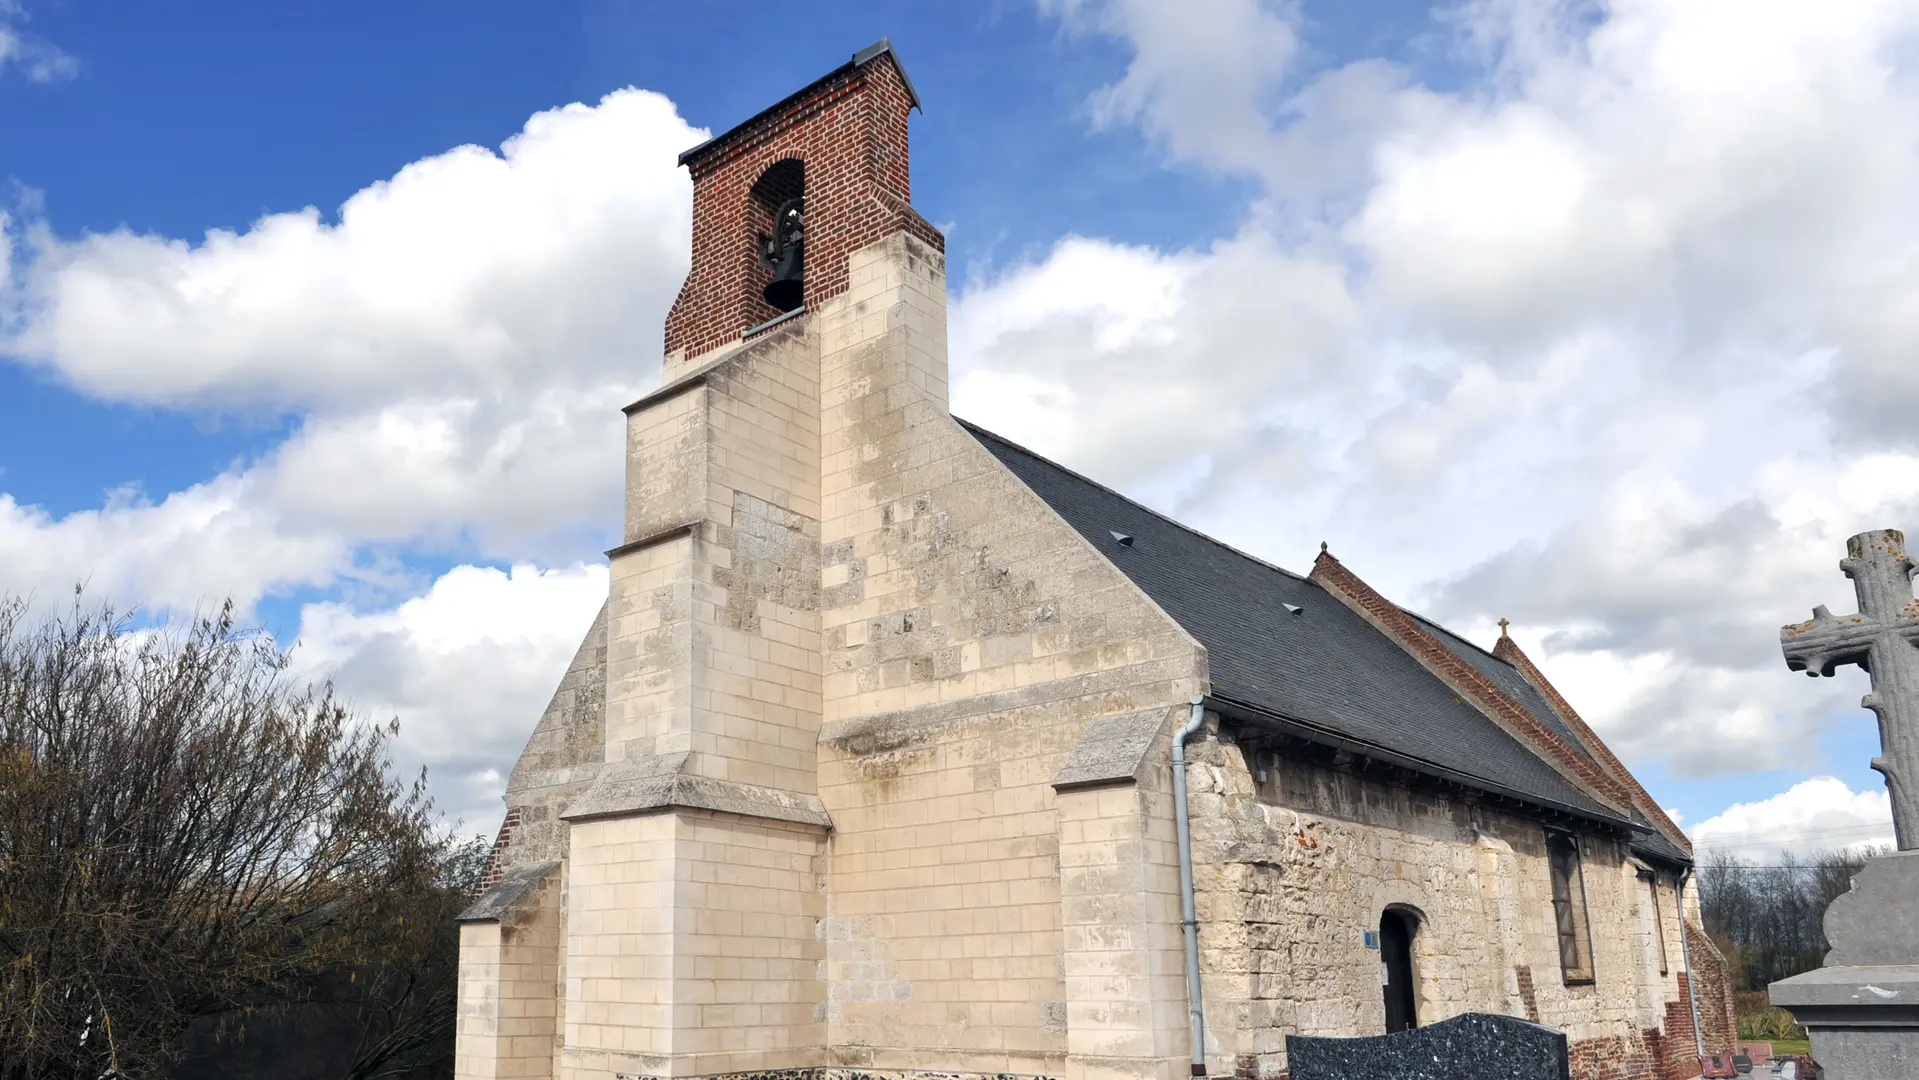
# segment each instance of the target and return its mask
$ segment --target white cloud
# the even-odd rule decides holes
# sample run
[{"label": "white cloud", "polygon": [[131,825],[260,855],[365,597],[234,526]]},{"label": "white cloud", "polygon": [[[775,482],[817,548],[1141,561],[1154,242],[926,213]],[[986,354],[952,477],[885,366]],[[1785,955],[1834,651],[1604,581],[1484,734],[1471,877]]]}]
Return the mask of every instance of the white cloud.
[{"label": "white cloud", "polygon": [[1919,180],[1919,82],[1911,66],[1919,3],[1808,6],[1707,0],[1482,0],[1440,13],[1464,47],[1465,84],[1449,92],[1421,85],[1413,72],[1371,59],[1317,74],[1300,72],[1296,42],[1241,71],[1233,44],[1300,25],[1292,8],[1182,6],[1176,34],[1128,2],[1040,3],[1073,31],[1111,34],[1134,51],[1126,76],[1091,100],[1097,119],[1131,119],[1175,156],[1262,179],[1267,192],[1232,239],[1176,253],[1073,238],[1041,261],[971,283],[954,308],[955,409],[1278,562],[1303,568],[1321,539],[1386,591],[1489,639],[1492,618],[1507,615],[1527,648],[1629,760],[1664,758],[1681,775],[1817,763],[1817,732],[1857,720],[1863,676],[1816,682],[1787,677],[1775,630],[1816,603],[1851,604],[1834,564],[1851,532],[1919,522],[1919,463],[1908,418],[1919,405],[1919,369],[1908,356],[1919,331],[1919,217],[1907,195]]},{"label": "white cloud", "polygon": [[0,594],[57,597],[78,584],[122,607],[137,606],[202,610],[231,597],[245,608],[279,585],[294,582],[325,586],[356,572],[350,543],[339,535],[291,530],[256,498],[250,478],[227,474],[153,502],[132,490],[113,492],[101,509],[75,512],[59,519],[0,492]]},{"label": "white cloud", "polygon": [[0,75],[6,74],[9,68],[18,70],[29,82],[50,83],[72,78],[79,72],[78,60],[51,43],[25,31],[22,26],[27,20],[26,12],[13,0],[0,0]]},{"label": "white cloud", "polygon": [[1088,103],[1092,119],[1101,125],[1136,122],[1165,142],[1176,155],[1234,171],[1259,172],[1269,163],[1273,133],[1267,111],[1300,46],[1293,13],[1253,0],[1193,0],[1175,5],[1155,0],[1039,0],[1040,9],[1061,19],[1068,28],[1119,35],[1131,41],[1136,51],[1123,78],[1098,92]]},{"label": "white cloud", "polygon": [[1781,793],[1753,802],[1736,802],[1720,813],[1687,830],[1698,851],[1720,851],[1749,861],[1787,851],[1798,853],[1873,845],[1891,845],[1893,838],[1889,795],[1883,790],[1854,792],[1842,780],[1829,776],[1818,776],[1798,783]]},{"label": "white cloud", "polygon": [[640,380],[658,353],[664,310],[684,276],[688,252],[690,183],[673,156],[701,138],[658,93],[630,90],[607,95],[595,108],[577,104],[537,114],[498,153],[468,145],[419,161],[350,197],[330,224],[314,208],[265,216],[244,233],[212,230],[198,243],[125,231],[45,242],[25,276],[27,321],[9,348],[103,398],[154,403],[359,408],[405,396],[460,397],[626,372]]},{"label": "white cloud", "polygon": [[396,762],[405,770],[428,764],[436,800],[449,817],[463,819],[466,832],[487,832],[498,824],[506,776],[608,592],[608,573],[602,565],[549,570],[517,565],[509,571],[466,565],[446,571],[424,593],[388,609],[362,611],[341,603],[311,603],[302,609],[298,639],[293,651],[296,673],[307,678],[329,678],[356,710],[376,721],[397,714],[402,722]]},{"label": "white cloud", "polygon": [[103,399],[212,412],[301,416],[288,441],[210,481],[152,502],[131,494],[65,518],[0,500],[0,587],[48,590],[82,577],[121,600],[190,607],[231,593],[245,604],[279,588],[330,585],[375,552],[438,551],[494,559],[570,560],[596,552],[618,526],[623,427],[619,409],[657,379],[663,321],[688,260],[690,185],[674,156],[703,137],[655,93],[632,90],[537,114],[497,153],[467,145],[414,163],[351,197],[331,223],[313,209],[265,216],[243,233],[212,231],[200,243],[123,231],[63,240],[41,219],[0,221],[0,241],[13,249],[0,299],[0,348]]}]

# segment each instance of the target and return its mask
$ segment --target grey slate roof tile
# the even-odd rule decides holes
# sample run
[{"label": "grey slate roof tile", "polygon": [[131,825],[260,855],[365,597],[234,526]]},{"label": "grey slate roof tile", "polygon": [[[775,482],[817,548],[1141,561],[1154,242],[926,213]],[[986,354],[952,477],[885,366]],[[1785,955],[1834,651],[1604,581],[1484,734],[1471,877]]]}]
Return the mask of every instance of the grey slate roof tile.
[{"label": "grey slate roof tile", "polygon": [[[1381,748],[1549,805],[1574,807],[1594,817],[1621,821],[1476,708],[1460,699],[1395,643],[1310,580],[1230,548],[975,425],[961,421],[985,447],[1208,649],[1213,695],[1284,717],[1341,737]],[[1440,628],[1439,638],[1556,730],[1566,727],[1516,670]],[[1115,532],[1133,539],[1129,545],[1116,541]]]},{"label": "grey slate roof tile", "polygon": [[1584,744],[1535,687],[1512,665],[1494,656],[1437,623],[1409,611],[1444,646],[1491,681],[1504,693],[1515,700],[1534,717],[1557,734],[1584,757],[1597,763]]}]

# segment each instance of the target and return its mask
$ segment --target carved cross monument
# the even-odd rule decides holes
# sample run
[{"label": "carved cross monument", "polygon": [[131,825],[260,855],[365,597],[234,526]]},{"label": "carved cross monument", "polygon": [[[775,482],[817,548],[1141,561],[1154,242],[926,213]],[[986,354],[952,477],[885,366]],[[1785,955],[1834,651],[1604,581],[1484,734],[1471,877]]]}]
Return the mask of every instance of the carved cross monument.
[{"label": "carved cross monument", "polygon": [[1781,644],[1788,667],[1815,676],[1831,676],[1840,665],[1857,664],[1868,672],[1873,690],[1861,702],[1878,716],[1883,754],[1873,760],[1872,767],[1884,775],[1890,792],[1897,845],[1901,851],[1919,849],[1919,732],[1919,600],[1915,600],[1911,578],[1916,563],[1906,553],[1903,533],[1889,529],[1861,533],[1848,539],[1848,554],[1839,567],[1853,581],[1859,610],[1855,615],[1833,616],[1824,605],[1814,608],[1814,619],[1781,628]]}]

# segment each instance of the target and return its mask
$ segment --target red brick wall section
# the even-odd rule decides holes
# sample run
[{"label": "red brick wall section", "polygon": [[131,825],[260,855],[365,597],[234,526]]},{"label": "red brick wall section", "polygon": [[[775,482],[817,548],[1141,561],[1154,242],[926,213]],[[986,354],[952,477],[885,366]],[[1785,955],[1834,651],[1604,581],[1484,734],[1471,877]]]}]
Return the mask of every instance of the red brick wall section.
[{"label": "red brick wall section", "polygon": [[1677,976],[1679,995],[1677,1000],[1666,1003],[1663,1029],[1665,1034],[1660,1049],[1659,1059],[1661,1080],[1686,1080],[1699,1075],[1698,1046],[1694,1033],[1688,976],[1682,971]]},{"label": "red brick wall section", "polygon": [[1616,1036],[1577,1041],[1569,1045],[1570,1075],[1574,1080],[1658,1080],[1654,1055],[1643,1036]]},{"label": "red brick wall section", "polygon": [[847,290],[847,256],[854,250],[903,230],[943,252],[943,237],[910,206],[908,127],[911,97],[891,54],[883,55],[829,80],[772,115],[726,135],[724,142],[689,163],[695,185],[691,269],[666,320],[665,349],[691,357],[738,339],[742,331],[780,315],[760,295],[772,272],[758,261],[757,236],[770,230],[770,216],[751,195],[753,185],[773,164],[790,159],[803,163],[806,205],[805,304],[810,309]]},{"label": "red brick wall section", "polygon": [[1540,752],[1549,763],[1576,785],[1621,812],[1632,804],[1630,793],[1620,782],[1546,726],[1483,675],[1450,651],[1398,606],[1390,602],[1342,565],[1335,557],[1322,550],[1309,577],[1394,640],[1453,691],[1469,701],[1510,734]]},{"label": "red brick wall section", "polygon": [[1690,1080],[1701,1075],[1701,1066],[1692,1040],[1689,1020],[1683,1029],[1646,1029],[1637,1036],[1598,1038],[1576,1042],[1569,1045],[1570,1073],[1573,1080]]},{"label": "red brick wall section", "polygon": [[1574,732],[1600,762],[1632,795],[1633,801],[1661,831],[1683,851],[1691,852],[1690,841],[1624,765],[1612,753],[1606,745],[1511,638],[1502,633],[1493,650],[1494,656],[1511,664],[1546,698],[1549,705]]},{"label": "red brick wall section", "polygon": [[1691,984],[1697,996],[1700,1029],[1707,1053],[1731,1053],[1737,1038],[1731,971],[1723,956],[1704,933],[1688,920],[1683,927],[1692,971]]},{"label": "red brick wall section", "polygon": [[1539,1023],[1540,1019],[1535,986],[1531,969],[1529,965],[1516,965],[1514,971],[1526,1019],[1534,1023]]},{"label": "red brick wall section", "polygon": [[503,858],[510,845],[513,834],[521,824],[521,809],[515,806],[507,811],[494,843],[482,870],[476,891],[483,891],[498,883],[504,873]]}]

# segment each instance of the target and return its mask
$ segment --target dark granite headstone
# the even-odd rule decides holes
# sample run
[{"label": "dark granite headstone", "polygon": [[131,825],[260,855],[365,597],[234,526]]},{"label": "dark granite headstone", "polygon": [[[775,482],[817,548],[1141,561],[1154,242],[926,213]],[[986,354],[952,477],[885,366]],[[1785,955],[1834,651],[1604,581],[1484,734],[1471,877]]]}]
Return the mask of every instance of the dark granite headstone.
[{"label": "dark granite headstone", "polygon": [[1468,1013],[1422,1028],[1376,1037],[1341,1038],[1287,1035],[1287,1070],[1292,1080],[1520,1080],[1570,1080],[1567,1038],[1561,1031],[1503,1015]]}]

